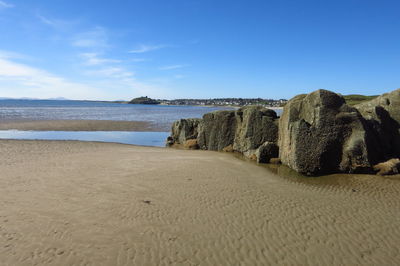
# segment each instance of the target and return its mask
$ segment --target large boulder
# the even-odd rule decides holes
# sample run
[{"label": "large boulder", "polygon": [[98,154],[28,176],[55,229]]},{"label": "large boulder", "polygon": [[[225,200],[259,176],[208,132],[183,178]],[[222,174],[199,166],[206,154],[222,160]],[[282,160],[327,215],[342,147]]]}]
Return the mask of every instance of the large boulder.
[{"label": "large boulder", "polygon": [[249,106],[241,108],[236,111],[236,131],[233,146],[233,150],[240,152],[248,156],[255,154],[257,149],[266,142],[276,143],[278,138],[278,118],[275,111],[259,106]]},{"label": "large boulder", "polygon": [[371,156],[371,160],[375,163],[385,161],[391,158],[396,158],[400,157],[400,89],[384,94],[372,100],[359,104],[355,106],[360,112],[366,120],[371,137],[371,144],[375,152]]},{"label": "large boulder", "polygon": [[368,158],[368,150],[367,135],[365,121],[356,108],[352,108],[345,104],[344,98],[332,92],[325,90],[319,90],[306,95],[299,95],[290,100],[285,106],[279,124],[279,141],[278,141],[280,156],[282,163],[301,173],[309,175],[318,175],[339,172],[351,172],[364,171],[370,169],[371,165]]},{"label": "large boulder", "polygon": [[[188,140],[197,139],[197,147],[204,150],[227,151],[232,151],[241,153],[248,157],[257,157],[257,161],[267,161],[272,157],[276,157],[278,148],[276,145],[278,137],[278,118],[276,112],[259,106],[247,106],[237,110],[225,111],[217,111],[205,114],[202,119],[184,119],[174,122],[172,129],[172,133],[166,142],[169,146],[174,145],[170,143],[185,144]],[[265,144],[261,149],[258,148]]]},{"label": "large boulder", "polygon": [[220,151],[224,148],[230,145],[233,145],[235,136],[236,126],[236,122],[235,111],[216,111],[214,112],[208,113],[203,116],[202,122],[199,127],[198,142],[200,149],[207,150],[211,150]]},{"label": "large boulder", "polygon": [[260,154],[265,155],[265,152],[258,153],[258,148],[265,143],[268,142],[276,144],[278,137],[278,118],[276,112],[260,106],[246,106],[234,111],[218,111],[211,113],[205,114],[199,128],[198,142],[201,149],[212,150],[232,150],[243,154],[248,157],[254,157]]},{"label": "large boulder", "polygon": [[377,106],[379,106],[385,109],[391,117],[391,118],[400,123],[400,88],[389,93],[383,94],[374,99],[369,101],[363,102],[355,106],[362,114],[366,118],[374,118],[372,117],[378,118],[375,110]]},{"label": "large boulder", "polygon": [[197,139],[198,133],[198,128],[201,121],[201,119],[198,119],[195,118],[191,119],[181,119],[173,123],[171,131],[171,137],[173,142],[176,143],[184,144],[186,140],[193,139]]}]

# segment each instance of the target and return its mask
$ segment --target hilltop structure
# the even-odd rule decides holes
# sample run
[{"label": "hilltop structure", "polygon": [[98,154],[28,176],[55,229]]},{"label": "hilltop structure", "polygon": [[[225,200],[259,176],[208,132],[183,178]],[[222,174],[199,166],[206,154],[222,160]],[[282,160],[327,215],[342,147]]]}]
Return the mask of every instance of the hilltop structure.
[{"label": "hilltop structure", "polygon": [[130,102],[127,103],[132,104],[144,104],[155,105],[160,104],[160,102],[156,100],[150,98],[146,96],[144,97],[140,97],[132,99]]}]

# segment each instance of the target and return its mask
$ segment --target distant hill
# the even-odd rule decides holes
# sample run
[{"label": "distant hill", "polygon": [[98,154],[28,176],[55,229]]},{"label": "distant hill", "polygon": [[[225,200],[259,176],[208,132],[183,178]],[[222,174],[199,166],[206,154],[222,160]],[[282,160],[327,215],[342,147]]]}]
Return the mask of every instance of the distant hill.
[{"label": "distant hill", "polygon": [[351,106],[358,104],[362,102],[371,100],[379,96],[377,95],[369,96],[353,94],[354,95],[345,95],[343,96],[346,101],[347,104]]},{"label": "distant hill", "polygon": [[129,103],[130,104],[151,104],[155,105],[156,104],[160,104],[160,102],[156,100],[150,98],[146,96],[144,97],[140,97],[132,99]]}]

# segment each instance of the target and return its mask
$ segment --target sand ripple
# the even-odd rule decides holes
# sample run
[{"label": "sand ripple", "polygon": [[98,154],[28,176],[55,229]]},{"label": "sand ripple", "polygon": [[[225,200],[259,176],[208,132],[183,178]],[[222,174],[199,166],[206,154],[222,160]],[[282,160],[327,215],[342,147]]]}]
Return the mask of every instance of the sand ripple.
[{"label": "sand ripple", "polygon": [[298,179],[285,168],[269,170],[222,153],[137,147],[126,145],[53,141],[0,141],[0,265],[270,265],[397,265],[400,260],[400,202],[398,197],[400,190],[400,178],[389,179],[373,176],[333,176],[320,179]]}]

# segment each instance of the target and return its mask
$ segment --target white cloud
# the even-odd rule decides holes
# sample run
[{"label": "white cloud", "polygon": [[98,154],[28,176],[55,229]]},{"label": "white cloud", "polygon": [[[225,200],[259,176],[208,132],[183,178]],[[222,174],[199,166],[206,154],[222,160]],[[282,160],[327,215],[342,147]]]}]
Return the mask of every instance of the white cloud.
[{"label": "white cloud", "polygon": [[188,65],[181,64],[177,64],[175,65],[171,65],[163,66],[158,69],[163,70],[169,70],[178,69],[190,66]]},{"label": "white cloud", "polygon": [[108,38],[106,30],[102,27],[97,27],[93,29],[93,30],[81,33],[77,35],[73,38],[72,45],[76,47],[89,48],[107,47],[108,45]]},{"label": "white cloud", "polygon": [[8,51],[0,50],[0,58],[5,59],[9,59],[13,58],[18,59],[25,59],[29,58],[28,56],[13,52]]},{"label": "white cloud", "polygon": [[[99,87],[106,88],[109,92],[118,93],[117,99],[121,99],[125,97],[127,99],[142,95],[148,95],[151,97],[165,97],[169,94],[166,89],[162,86],[150,84],[137,80],[134,72],[121,65],[123,61],[106,58],[101,58],[98,53],[85,53],[80,55],[84,60],[84,65],[90,67],[88,71],[82,73],[88,77],[95,78],[94,84]],[[139,60],[127,60],[139,62],[148,60],[147,59],[135,58]]]},{"label": "white cloud", "polygon": [[38,14],[36,15],[39,20],[43,23],[51,26],[56,26],[57,24],[56,22],[49,19],[41,15]]},{"label": "white cloud", "polygon": [[126,70],[120,67],[107,67],[105,68],[89,71],[86,73],[90,75],[100,76],[106,78],[118,78],[116,79],[125,78],[129,78],[134,76],[134,73]]},{"label": "white cloud", "polygon": [[91,39],[77,39],[79,40],[75,40],[72,44],[73,46],[82,47],[90,47],[97,46],[99,44],[97,40]]},{"label": "white cloud", "polygon": [[92,99],[111,100],[124,98],[129,99],[142,95],[147,95],[151,97],[159,98],[170,96],[170,91],[163,86],[155,84],[149,84],[145,82],[139,81],[134,78],[134,73],[119,67],[108,67],[92,72],[93,75],[99,75],[103,78],[96,77],[89,85],[85,83],[74,82],[40,69],[23,64],[1,57],[0,60],[0,97],[5,97],[18,98],[22,97],[43,98],[65,97],[71,99]]},{"label": "white cloud", "polygon": [[143,58],[132,58],[134,59],[130,59],[129,61],[134,62],[142,62],[149,61],[149,59]]},{"label": "white cloud", "polygon": [[41,14],[40,15],[37,11],[36,16],[36,18],[42,23],[58,31],[59,32],[66,32],[75,31],[76,27],[80,25],[81,21],[78,19],[68,19],[70,20],[60,19],[50,18]]},{"label": "white cloud", "polygon": [[104,58],[100,57],[98,53],[83,53],[79,56],[84,60],[83,64],[87,66],[91,67],[91,70],[85,72],[84,74],[91,76],[96,76],[106,78],[118,78],[116,79],[124,78],[128,78],[134,76],[134,73],[125,69],[124,67],[118,65],[118,63],[121,63],[121,60],[112,59],[108,58]]},{"label": "white cloud", "polygon": [[167,45],[162,45],[164,44],[158,45],[149,45],[141,44],[134,49],[128,52],[131,53],[144,53],[156,50],[162,49],[168,47]]},{"label": "white cloud", "polygon": [[170,95],[169,90],[164,87],[156,82],[151,82],[152,84],[138,80],[137,79],[135,73],[126,69],[125,67],[121,66],[110,66],[105,65],[98,69],[95,69],[84,72],[88,77],[93,77],[96,79],[95,83],[100,87],[107,88],[108,91],[113,92],[119,92],[119,96],[116,98],[120,99],[124,97],[128,99],[142,95],[147,95],[151,97],[159,98],[166,97]]},{"label": "white cloud", "polygon": [[96,84],[100,87],[106,88],[110,91],[118,92],[118,96],[113,97],[116,99],[131,99],[139,96],[146,95],[153,98],[163,98],[171,96],[171,91],[163,85],[154,83],[150,84],[146,82],[140,81],[132,77],[124,78],[107,79],[99,80]]},{"label": "white cloud", "polygon": [[81,56],[80,57],[84,59],[84,64],[90,66],[100,65],[112,63],[117,63],[121,62],[120,60],[104,58],[99,57],[99,54],[97,53],[83,53],[79,55]]},{"label": "white cloud", "polygon": [[10,4],[3,1],[0,1],[0,9],[3,8],[12,8],[15,6],[12,4]]},{"label": "white cloud", "polygon": [[93,94],[101,98],[100,92],[94,88],[87,85],[73,82],[71,82],[61,77],[52,74],[40,69],[17,63],[5,58],[0,58],[0,85],[1,89],[0,92],[2,97],[30,97],[45,98],[62,96],[76,99],[93,98]]}]

